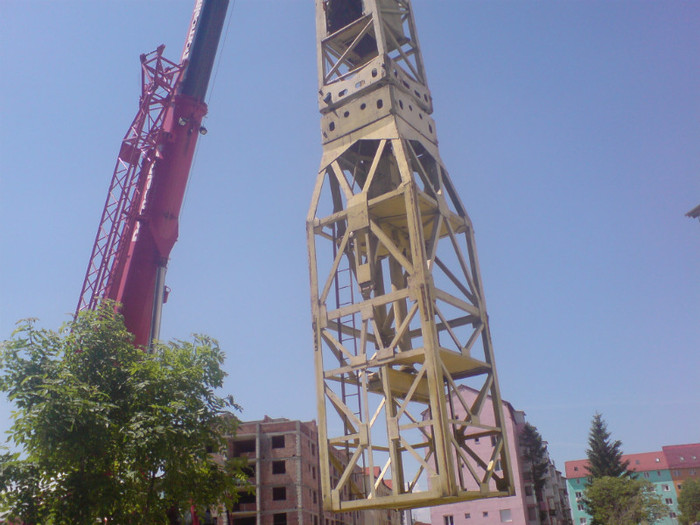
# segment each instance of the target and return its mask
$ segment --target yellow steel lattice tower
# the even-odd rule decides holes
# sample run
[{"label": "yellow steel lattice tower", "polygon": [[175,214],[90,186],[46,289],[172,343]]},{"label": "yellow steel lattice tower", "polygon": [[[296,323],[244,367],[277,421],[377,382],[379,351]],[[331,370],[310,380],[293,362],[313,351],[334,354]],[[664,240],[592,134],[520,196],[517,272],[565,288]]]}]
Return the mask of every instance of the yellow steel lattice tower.
[{"label": "yellow steel lattice tower", "polygon": [[325,509],[336,511],[376,508],[403,508],[513,494],[503,414],[471,222],[439,156],[432,108],[410,0],[316,0],[318,68],[323,154],[307,220],[316,374],[318,397],[321,482]]}]

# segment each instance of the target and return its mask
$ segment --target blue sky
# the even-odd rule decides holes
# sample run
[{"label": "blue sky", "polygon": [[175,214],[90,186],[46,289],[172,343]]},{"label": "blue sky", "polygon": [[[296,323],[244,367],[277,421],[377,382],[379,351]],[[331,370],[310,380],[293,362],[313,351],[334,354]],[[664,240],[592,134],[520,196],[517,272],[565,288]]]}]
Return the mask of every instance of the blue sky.
[{"label": "blue sky", "polygon": [[[541,431],[557,464],[584,457],[591,416],[599,410],[627,454],[655,450],[665,444],[700,442],[700,224],[683,215],[700,202],[700,2],[414,0],[417,26],[433,98],[441,155],[474,223],[502,394]],[[200,142],[181,219],[180,239],[173,250],[167,280],[172,291],[164,312],[163,338],[186,338],[196,331],[218,338],[228,355],[226,388],[244,408],[242,418],[283,417],[306,420],[316,418],[304,221],[321,155],[315,49],[314,6],[312,0],[236,0],[209,97],[208,133]],[[0,338],[8,338],[18,318],[38,317],[45,327],[57,328],[74,310],[121,139],[136,112],[139,90],[139,55],[165,43],[168,58],[179,58],[194,1],[72,1],[0,0],[0,250]],[[6,428],[10,407],[0,402],[0,428]]]}]

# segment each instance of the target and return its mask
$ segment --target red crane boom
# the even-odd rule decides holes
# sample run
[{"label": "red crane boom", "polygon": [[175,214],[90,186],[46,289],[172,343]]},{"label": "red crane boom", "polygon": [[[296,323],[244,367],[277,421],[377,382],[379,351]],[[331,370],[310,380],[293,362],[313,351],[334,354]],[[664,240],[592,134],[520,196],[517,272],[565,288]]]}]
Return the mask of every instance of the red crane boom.
[{"label": "red crane boom", "polygon": [[197,0],[180,63],[176,64],[162,57],[164,46],[149,54],[141,56],[142,72],[142,89],[138,111],[122,143],[82,288],[77,311],[94,307],[104,297],[120,303],[127,329],[134,334],[135,345],[147,346],[158,336],[165,285],[164,281],[170,252],[178,236],[178,221],[198,136],[205,131],[200,122],[208,110],[204,101],[229,0]]}]

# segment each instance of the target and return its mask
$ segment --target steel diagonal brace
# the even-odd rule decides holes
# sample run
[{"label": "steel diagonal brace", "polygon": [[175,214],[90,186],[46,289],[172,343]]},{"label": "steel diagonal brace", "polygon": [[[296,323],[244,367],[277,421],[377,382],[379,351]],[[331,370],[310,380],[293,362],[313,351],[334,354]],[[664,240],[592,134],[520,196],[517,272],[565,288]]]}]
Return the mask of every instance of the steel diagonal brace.
[{"label": "steel diagonal brace", "polygon": [[324,80],[329,84],[332,75],[336,73],[340,67],[345,61],[347,56],[354,48],[361,39],[361,38],[365,36],[374,23],[370,18],[365,25],[360,31],[353,41],[346,49],[342,54],[337,60],[335,64],[329,71],[325,76]]}]

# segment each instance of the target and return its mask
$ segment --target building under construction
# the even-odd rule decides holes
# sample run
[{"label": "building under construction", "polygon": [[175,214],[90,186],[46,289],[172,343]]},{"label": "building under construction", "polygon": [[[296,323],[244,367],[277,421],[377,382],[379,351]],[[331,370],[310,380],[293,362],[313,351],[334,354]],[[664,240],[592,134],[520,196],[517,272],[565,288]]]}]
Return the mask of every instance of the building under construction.
[{"label": "building under construction", "polygon": [[[318,452],[319,448],[317,427],[314,421],[306,422],[266,417],[262,420],[242,423],[235,437],[229,439],[229,453],[231,457],[245,458],[248,462],[249,481],[251,490],[242,491],[237,505],[227,513],[226,519],[219,518],[218,522],[230,525],[400,525],[400,512],[393,510],[370,510],[336,514],[322,510],[321,485]],[[388,479],[380,488],[380,493],[387,495],[391,493],[391,483]],[[359,470],[354,474],[358,483],[365,478],[364,473]],[[337,480],[339,473],[333,471],[332,476]],[[340,456],[343,451],[334,451]]]}]

